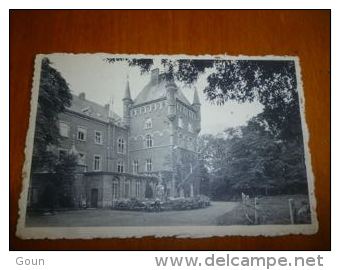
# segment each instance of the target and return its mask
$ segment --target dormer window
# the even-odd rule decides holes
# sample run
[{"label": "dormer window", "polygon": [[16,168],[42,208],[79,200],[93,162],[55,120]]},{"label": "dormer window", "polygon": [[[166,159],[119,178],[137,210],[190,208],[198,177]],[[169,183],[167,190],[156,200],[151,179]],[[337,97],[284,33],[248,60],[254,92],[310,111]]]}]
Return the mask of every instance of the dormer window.
[{"label": "dormer window", "polygon": [[144,126],[145,129],[151,129],[152,127],[152,122],[151,118],[147,118],[149,119],[146,119]]},{"label": "dormer window", "polygon": [[90,107],[86,107],[82,109],[82,112],[87,115],[90,115],[91,112]]}]

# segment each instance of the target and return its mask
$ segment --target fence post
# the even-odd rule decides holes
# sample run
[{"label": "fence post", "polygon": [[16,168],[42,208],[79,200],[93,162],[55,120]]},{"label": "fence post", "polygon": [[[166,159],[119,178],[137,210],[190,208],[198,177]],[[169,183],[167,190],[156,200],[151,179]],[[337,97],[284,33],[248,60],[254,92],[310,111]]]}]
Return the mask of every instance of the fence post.
[{"label": "fence post", "polygon": [[256,196],[254,199],[254,224],[258,224],[258,219],[257,206],[257,202],[258,198]]},{"label": "fence post", "polygon": [[295,222],[295,208],[294,201],[293,199],[289,199],[288,202],[289,202],[289,206],[290,220],[291,224],[294,224]]}]

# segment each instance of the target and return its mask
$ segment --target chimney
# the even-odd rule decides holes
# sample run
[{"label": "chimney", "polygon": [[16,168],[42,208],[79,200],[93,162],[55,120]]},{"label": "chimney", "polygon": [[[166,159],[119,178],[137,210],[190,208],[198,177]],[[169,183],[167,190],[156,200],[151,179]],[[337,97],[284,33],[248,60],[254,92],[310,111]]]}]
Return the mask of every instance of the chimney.
[{"label": "chimney", "polygon": [[105,111],[109,112],[110,106],[110,104],[105,104],[104,108],[105,106]]},{"label": "chimney", "polygon": [[85,100],[85,93],[83,92],[82,91],[79,95],[79,99],[84,100]]},{"label": "chimney", "polygon": [[155,70],[154,68],[151,72],[151,82],[157,84],[158,82],[159,74],[159,70],[157,67]]}]

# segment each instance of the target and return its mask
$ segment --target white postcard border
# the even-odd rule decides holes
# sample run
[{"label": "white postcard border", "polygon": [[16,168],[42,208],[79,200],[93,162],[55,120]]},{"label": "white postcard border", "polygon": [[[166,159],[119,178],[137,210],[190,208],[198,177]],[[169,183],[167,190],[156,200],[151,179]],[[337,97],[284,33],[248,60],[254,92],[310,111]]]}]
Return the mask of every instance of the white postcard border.
[{"label": "white postcard border", "polygon": [[[307,176],[308,183],[311,214],[311,224],[277,225],[243,225],[221,226],[161,226],[157,227],[145,226],[122,227],[118,226],[106,227],[26,227],[25,225],[27,200],[31,167],[35,125],[40,79],[41,61],[43,57],[62,55],[59,53],[52,54],[40,54],[36,56],[34,70],[33,84],[30,105],[31,107],[28,132],[27,132],[25,152],[25,160],[22,173],[23,185],[19,201],[19,215],[16,234],[18,238],[27,239],[84,239],[107,238],[121,238],[150,236],[159,237],[196,238],[233,235],[246,236],[280,236],[290,234],[315,234],[318,230],[318,223],[316,210],[317,204],[315,194],[314,175],[312,170],[310,149],[308,144],[309,140],[309,134],[305,114],[305,100],[303,88],[299,58],[295,56],[249,56],[241,55],[237,56],[223,55],[202,55],[198,56],[188,55],[175,55],[113,54],[97,53],[96,55],[104,57],[129,58],[140,58],[207,59],[236,60],[272,60],[293,61],[295,62],[300,109],[301,123],[302,125]],[[76,54],[85,56],[90,54]]]}]

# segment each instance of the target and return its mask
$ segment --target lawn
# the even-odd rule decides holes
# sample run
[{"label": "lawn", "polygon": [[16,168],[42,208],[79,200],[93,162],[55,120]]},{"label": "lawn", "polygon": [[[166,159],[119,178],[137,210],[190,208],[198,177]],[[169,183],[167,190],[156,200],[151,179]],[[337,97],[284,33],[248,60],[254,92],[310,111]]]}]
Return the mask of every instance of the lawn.
[{"label": "lawn", "polygon": [[[288,199],[293,199],[295,203],[296,208],[299,209],[305,204],[303,203],[308,203],[308,195],[279,195],[281,196],[276,196],[258,197],[258,215],[260,224],[290,224],[290,219]],[[240,203],[231,211],[223,215],[218,218],[218,225],[249,225],[250,223],[248,219],[246,218],[242,204],[242,202],[238,202]],[[254,212],[251,208],[247,211],[250,216],[250,218],[254,219]],[[298,223],[310,223],[310,216],[303,222]],[[253,197],[251,200],[252,204],[254,202]]]}]

